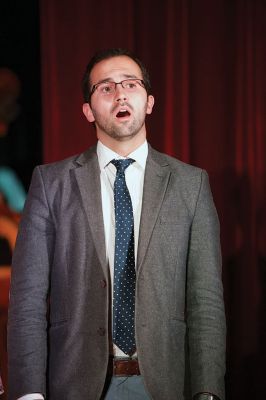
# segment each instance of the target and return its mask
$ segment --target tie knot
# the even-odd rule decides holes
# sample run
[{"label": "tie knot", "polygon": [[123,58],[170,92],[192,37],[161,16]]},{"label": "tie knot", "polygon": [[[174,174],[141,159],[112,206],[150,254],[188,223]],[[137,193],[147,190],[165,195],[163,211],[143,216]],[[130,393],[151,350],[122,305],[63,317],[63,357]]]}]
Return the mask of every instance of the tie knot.
[{"label": "tie knot", "polygon": [[129,158],[127,159],[114,159],[110,162],[116,167],[117,171],[117,173],[124,173],[124,172],[128,166],[134,162],[136,161],[134,160]]}]

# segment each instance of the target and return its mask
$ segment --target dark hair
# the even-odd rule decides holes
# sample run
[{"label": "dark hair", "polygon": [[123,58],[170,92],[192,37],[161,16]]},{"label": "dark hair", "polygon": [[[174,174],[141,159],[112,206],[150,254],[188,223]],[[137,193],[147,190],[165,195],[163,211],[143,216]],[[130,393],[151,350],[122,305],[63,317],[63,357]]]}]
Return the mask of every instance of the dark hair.
[{"label": "dark hair", "polygon": [[82,81],[82,89],[83,93],[84,101],[90,103],[91,94],[91,90],[90,86],[91,84],[90,79],[90,75],[93,68],[96,64],[104,60],[115,57],[120,56],[126,56],[132,59],[140,68],[142,73],[142,77],[144,82],[144,85],[148,95],[151,94],[151,87],[150,80],[148,72],[146,68],[143,64],[134,54],[129,51],[125,49],[116,48],[109,49],[97,52],[91,59],[88,64],[85,71]]}]

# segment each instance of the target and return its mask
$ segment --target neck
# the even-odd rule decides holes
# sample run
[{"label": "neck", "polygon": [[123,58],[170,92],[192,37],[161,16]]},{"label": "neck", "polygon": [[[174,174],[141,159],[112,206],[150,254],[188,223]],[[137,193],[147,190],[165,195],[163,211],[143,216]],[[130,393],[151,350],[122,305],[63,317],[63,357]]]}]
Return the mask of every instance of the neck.
[{"label": "neck", "polygon": [[129,139],[119,140],[113,138],[109,136],[98,134],[97,136],[99,141],[107,147],[121,156],[126,157],[131,153],[134,151],[144,143],[146,139],[146,135],[142,134],[144,135],[139,136],[137,135]]}]

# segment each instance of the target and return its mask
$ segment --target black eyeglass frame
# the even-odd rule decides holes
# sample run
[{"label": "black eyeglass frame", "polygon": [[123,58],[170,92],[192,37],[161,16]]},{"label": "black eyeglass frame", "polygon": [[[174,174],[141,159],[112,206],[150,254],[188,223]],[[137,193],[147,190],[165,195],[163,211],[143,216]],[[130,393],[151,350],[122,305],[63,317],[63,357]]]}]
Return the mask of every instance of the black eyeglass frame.
[{"label": "black eyeglass frame", "polygon": [[115,88],[114,93],[117,85],[121,84],[124,89],[126,89],[123,85],[124,82],[132,81],[136,82],[140,82],[142,87],[146,90],[144,81],[143,79],[135,78],[127,78],[129,79],[125,79],[119,82],[109,81],[105,81],[97,83],[93,85],[90,94],[90,98],[97,89],[98,86],[104,83],[110,83],[115,85]]}]

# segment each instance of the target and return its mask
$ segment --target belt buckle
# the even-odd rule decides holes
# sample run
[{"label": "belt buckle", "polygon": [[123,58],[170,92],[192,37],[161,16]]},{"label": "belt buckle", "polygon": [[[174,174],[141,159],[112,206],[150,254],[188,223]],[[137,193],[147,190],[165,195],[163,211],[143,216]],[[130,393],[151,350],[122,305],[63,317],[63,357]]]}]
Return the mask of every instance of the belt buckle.
[{"label": "belt buckle", "polygon": [[113,376],[122,377],[127,377],[135,375],[139,375],[139,371],[138,362],[137,358],[114,358],[113,361]]}]

